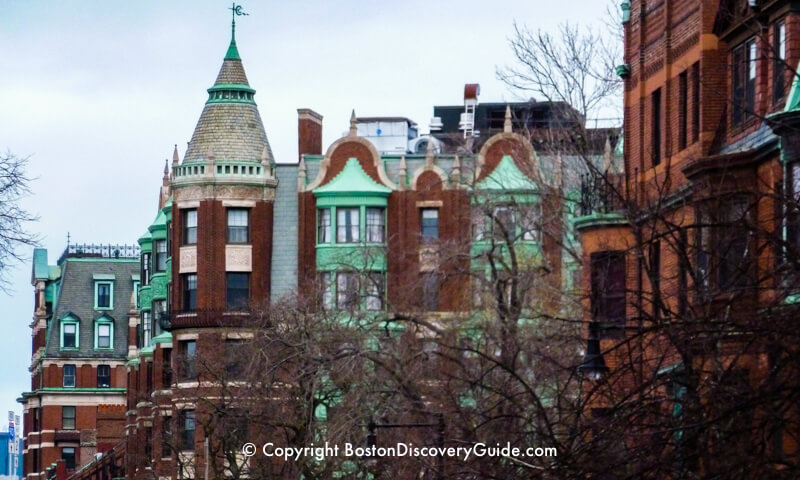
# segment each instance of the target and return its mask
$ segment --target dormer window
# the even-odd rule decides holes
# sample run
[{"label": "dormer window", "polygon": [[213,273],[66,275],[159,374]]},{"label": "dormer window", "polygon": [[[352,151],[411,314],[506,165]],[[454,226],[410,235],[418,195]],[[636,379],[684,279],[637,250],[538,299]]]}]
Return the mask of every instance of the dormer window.
[{"label": "dormer window", "polygon": [[109,310],[113,309],[113,280],[96,280],[94,286],[94,310]]},{"label": "dormer window", "polygon": [[113,349],[113,322],[107,317],[102,317],[95,322],[95,349]]},{"label": "dormer window", "polygon": [[79,346],[79,322],[74,317],[66,317],[60,321],[61,333],[61,349],[77,349]]}]

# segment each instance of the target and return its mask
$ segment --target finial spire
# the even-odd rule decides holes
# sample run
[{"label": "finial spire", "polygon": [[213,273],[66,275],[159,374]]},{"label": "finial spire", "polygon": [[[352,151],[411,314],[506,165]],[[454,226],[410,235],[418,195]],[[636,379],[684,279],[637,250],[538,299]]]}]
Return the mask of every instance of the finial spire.
[{"label": "finial spire", "polygon": [[174,167],[178,166],[179,162],[179,154],[177,148],[177,144],[175,144],[173,154],[172,162]]},{"label": "finial spire", "polygon": [[511,133],[512,131],[512,119],[510,105],[507,105],[505,114],[504,127],[503,129],[504,133]]},{"label": "finial spire", "polygon": [[351,115],[350,122],[349,136],[356,136],[357,134],[357,130],[356,121],[357,117],[353,108]]},{"label": "finial spire", "polygon": [[426,167],[430,167],[434,164],[435,151],[434,147],[435,147],[432,135],[428,140],[426,148],[426,154],[425,159],[426,163]]},{"label": "finial spire", "polygon": [[236,5],[234,1],[229,9],[232,11],[231,39],[231,41],[228,50],[225,56],[225,59],[236,60],[241,60],[238,51],[236,44],[235,37],[235,20],[236,16],[250,15],[242,11],[241,5]]}]

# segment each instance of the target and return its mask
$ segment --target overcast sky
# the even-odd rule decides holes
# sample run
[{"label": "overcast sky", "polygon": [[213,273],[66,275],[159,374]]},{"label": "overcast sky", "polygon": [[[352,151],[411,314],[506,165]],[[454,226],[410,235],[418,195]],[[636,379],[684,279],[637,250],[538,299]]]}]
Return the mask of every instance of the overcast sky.
[{"label": "overcast sky", "polygon": [[[67,231],[75,243],[134,243],[154,218],[163,165],[177,143],[181,159],[230,41],[230,3],[223,1],[83,1],[3,0],[0,9],[0,149],[28,157],[33,193],[23,205],[41,218],[31,228],[42,236],[42,246],[48,249],[53,264],[66,245]],[[309,107],[324,115],[324,149],[347,130],[351,108],[360,116],[407,116],[426,132],[434,105],[461,105],[464,83],[481,83],[481,101],[517,101],[530,95],[512,92],[495,79],[495,67],[513,62],[507,40],[513,21],[550,31],[564,21],[592,24],[605,14],[605,2],[594,0],[547,1],[543,0],[407,0],[402,2],[356,0],[250,1],[242,5],[249,16],[237,18],[237,44],[277,162],[293,162],[297,159],[296,108]],[[14,400],[29,387],[30,331],[33,303],[29,260],[9,273],[14,291],[0,295],[0,336],[5,342],[0,370],[0,410],[22,410]]]}]

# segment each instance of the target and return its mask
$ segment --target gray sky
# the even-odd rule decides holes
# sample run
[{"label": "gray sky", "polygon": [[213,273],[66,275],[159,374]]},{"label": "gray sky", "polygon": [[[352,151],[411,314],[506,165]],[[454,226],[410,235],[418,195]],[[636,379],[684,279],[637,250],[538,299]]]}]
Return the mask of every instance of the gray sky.
[{"label": "gray sky", "polygon": [[[52,264],[65,248],[67,231],[76,243],[134,243],[154,218],[164,161],[177,143],[181,158],[220,66],[230,38],[230,4],[225,1],[84,1],[4,0],[0,8],[0,149],[30,158],[33,194],[23,205],[41,218],[32,228],[41,235]],[[546,1],[542,0],[336,1],[319,0],[264,2],[248,1],[242,8],[251,15],[237,18],[237,44],[277,162],[297,161],[296,108],[309,107],[324,115],[324,149],[347,130],[351,108],[360,116],[408,116],[426,133],[433,105],[461,105],[464,83],[481,83],[481,101],[516,101],[521,98],[495,79],[495,66],[513,62],[506,40],[514,20],[536,29],[554,30],[560,22],[596,23],[604,14],[606,3],[595,0]],[[21,410],[15,399],[29,387],[30,324],[33,308],[29,261],[10,272],[14,291],[0,295],[0,331],[5,342],[4,360],[0,365],[0,410]]]}]

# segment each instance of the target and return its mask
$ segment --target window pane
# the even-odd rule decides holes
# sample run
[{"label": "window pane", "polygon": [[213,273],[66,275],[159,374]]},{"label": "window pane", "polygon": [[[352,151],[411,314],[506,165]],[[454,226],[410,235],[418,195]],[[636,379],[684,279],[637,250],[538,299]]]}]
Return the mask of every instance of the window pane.
[{"label": "window pane", "polygon": [[111,294],[111,285],[108,283],[97,283],[97,308],[110,308],[111,304],[110,298]]},{"label": "window pane", "polygon": [[77,345],[77,325],[72,323],[63,325],[63,346],[67,348],[75,348]]},{"label": "window pane", "polygon": [[99,365],[97,371],[97,384],[98,388],[106,388],[110,387],[110,365]]},{"label": "window pane", "polygon": [[249,220],[249,211],[246,209],[228,209],[227,213],[228,229],[228,243],[247,243],[249,240],[248,236]]},{"label": "window pane", "polygon": [[167,249],[166,240],[158,240],[155,242],[156,250],[156,260],[155,271],[161,272],[166,270],[167,254]]},{"label": "window pane", "polygon": [[522,212],[521,225],[523,232],[523,240],[530,241],[538,241],[540,236],[541,206],[540,204],[522,205]]},{"label": "window pane", "polygon": [[184,310],[191,311],[196,309],[196,302],[197,278],[197,274],[189,274],[184,276]]},{"label": "window pane", "polygon": [[370,272],[367,276],[365,288],[366,298],[366,306],[367,310],[377,311],[383,309],[383,303],[385,287],[385,278],[383,272]]},{"label": "window pane", "polygon": [[359,208],[339,208],[337,211],[337,243],[351,243],[358,242],[360,237],[359,232]]},{"label": "window pane", "polygon": [[332,276],[330,272],[324,272],[320,274],[320,280],[319,291],[321,295],[320,301],[323,308],[333,308],[333,293]]},{"label": "window pane", "polygon": [[384,242],[384,233],[385,229],[384,220],[384,208],[366,208],[366,242],[380,243]]},{"label": "window pane", "polygon": [[319,209],[318,212],[318,232],[317,236],[318,240],[318,243],[330,243],[332,239],[331,238],[331,209]]},{"label": "window pane", "polygon": [[111,336],[111,326],[108,324],[99,324],[98,327],[98,348],[111,348],[110,334]]},{"label": "window pane", "polygon": [[193,379],[197,376],[195,368],[196,347],[196,343],[193,339],[189,341],[183,341],[179,343],[180,352],[180,357],[178,360],[179,372],[181,379]]},{"label": "window pane", "polygon": [[195,424],[195,412],[191,410],[183,410],[180,415],[181,416],[180,423],[181,430],[180,441],[182,450],[194,450]]},{"label": "window pane", "polygon": [[434,273],[424,273],[422,276],[422,305],[424,310],[429,311],[439,311],[439,289],[440,283],[438,274]]},{"label": "window pane", "polygon": [[75,406],[62,406],[62,429],[75,429]]},{"label": "window pane", "polygon": [[421,210],[421,233],[423,242],[434,242],[438,240],[438,209],[434,208],[426,208]]},{"label": "window pane", "polygon": [[249,273],[226,273],[227,289],[227,306],[229,309],[238,308],[246,308],[249,302]]},{"label": "window pane", "polygon": [[65,462],[65,466],[67,470],[72,470],[76,468],[76,455],[74,447],[63,447],[61,450],[61,457]]},{"label": "window pane", "polygon": [[193,209],[188,210],[184,210],[184,225],[183,240],[184,244],[191,245],[197,243],[197,210]]},{"label": "window pane", "polygon": [[358,308],[359,302],[359,291],[357,274],[353,272],[339,272],[337,275],[337,306],[342,309],[353,310]]},{"label": "window pane", "polygon": [[76,377],[76,365],[64,365],[63,370],[63,387],[75,387]]}]

